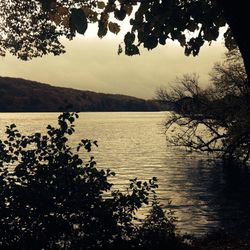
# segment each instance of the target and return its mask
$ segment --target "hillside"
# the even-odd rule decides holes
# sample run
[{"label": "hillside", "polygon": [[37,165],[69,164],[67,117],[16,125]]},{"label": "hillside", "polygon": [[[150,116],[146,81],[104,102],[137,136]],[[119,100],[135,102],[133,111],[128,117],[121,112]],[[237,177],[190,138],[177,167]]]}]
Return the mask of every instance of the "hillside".
[{"label": "hillside", "polygon": [[162,110],[162,107],[156,101],[148,101],[130,96],[111,94],[106,94],[60,87],[55,87],[50,85],[18,78],[0,77],[0,112],[47,112],[70,111],[153,111]]}]

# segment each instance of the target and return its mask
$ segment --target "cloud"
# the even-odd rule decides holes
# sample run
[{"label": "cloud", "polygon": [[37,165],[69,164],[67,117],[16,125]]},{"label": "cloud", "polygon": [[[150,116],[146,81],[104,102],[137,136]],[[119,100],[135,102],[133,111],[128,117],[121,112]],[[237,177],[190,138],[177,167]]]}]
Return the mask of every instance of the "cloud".
[{"label": "cloud", "polygon": [[66,47],[67,53],[58,57],[50,56],[46,56],[42,58],[34,59],[28,62],[23,62],[9,55],[0,60],[0,75],[5,76],[20,77],[46,83],[57,86],[69,87],[86,90],[91,90],[99,92],[125,94],[145,98],[153,98],[155,90],[157,86],[167,85],[177,76],[187,73],[197,72],[201,76],[200,78],[204,85],[208,82],[208,78],[207,74],[211,69],[215,61],[221,60],[224,49],[219,41],[210,46],[205,46],[196,58],[184,56],[183,49],[178,44],[173,42],[164,46],[160,46],[152,51],[143,50],[140,56],[129,57],[124,55],[117,56],[117,48],[122,39],[113,37],[100,40],[92,37],[87,38],[78,38],[73,41],[63,41]]}]

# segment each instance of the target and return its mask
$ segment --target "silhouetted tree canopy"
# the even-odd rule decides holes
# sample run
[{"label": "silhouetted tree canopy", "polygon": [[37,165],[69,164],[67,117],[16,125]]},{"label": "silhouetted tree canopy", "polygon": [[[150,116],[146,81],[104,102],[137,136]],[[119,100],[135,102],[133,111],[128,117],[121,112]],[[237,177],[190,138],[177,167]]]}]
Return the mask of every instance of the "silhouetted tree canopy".
[{"label": "silhouetted tree canopy", "polygon": [[[62,36],[72,39],[77,33],[84,34],[88,27],[88,23],[96,23],[98,27],[98,31],[97,35],[101,38],[105,36],[109,31],[116,34],[120,31],[119,21],[123,21],[129,15],[130,19],[131,30],[125,35],[124,40],[125,54],[130,55],[140,54],[139,49],[141,45],[150,50],[156,47],[160,44],[165,45],[167,39],[177,40],[184,49],[186,55],[197,55],[205,42],[211,42],[217,40],[219,33],[219,29],[228,25],[224,32],[225,42],[226,47],[230,49],[235,47],[234,37],[242,54],[248,76],[250,71],[250,39],[247,34],[249,20],[247,0],[239,2],[223,0],[143,0],[139,1],[127,0],[90,1],[72,0],[11,0],[0,2],[0,27],[1,31],[0,36],[0,49],[1,55],[5,55],[7,51],[24,60],[50,53],[57,55],[64,52],[64,48],[58,39]],[[123,46],[120,44],[118,53],[123,52]]]}]

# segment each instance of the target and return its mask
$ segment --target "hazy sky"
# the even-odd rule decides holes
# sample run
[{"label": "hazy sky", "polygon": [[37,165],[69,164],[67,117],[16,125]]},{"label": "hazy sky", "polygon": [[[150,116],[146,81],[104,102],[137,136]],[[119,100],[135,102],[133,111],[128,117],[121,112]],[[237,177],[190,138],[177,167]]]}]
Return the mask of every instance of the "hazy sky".
[{"label": "hazy sky", "polygon": [[123,55],[118,56],[117,53],[118,44],[122,41],[121,37],[110,36],[109,38],[99,39],[90,35],[83,37],[77,38],[73,41],[64,41],[67,50],[66,54],[59,56],[47,56],[26,62],[21,61],[9,55],[4,58],[0,58],[0,76],[18,77],[37,81],[50,84],[56,86],[72,87],[77,89],[88,90],[99,92],[125,94],[145,98],[150,98],[154,97],[155,89],[160,86],[166,86],[177,77],[183,74],[197,72],[200,76],[201,84],[205,85],[208,80],[208,73],[211,69],[214,62],[221,60],[224,50],[222,42],[218,42],[214,43],[210,46],[205,46],[197,57],[186,57],[182,48],[176,43],[170,43],[164,46],[160,46],[152,51],[141,50],[141,55],[130,57]]}]

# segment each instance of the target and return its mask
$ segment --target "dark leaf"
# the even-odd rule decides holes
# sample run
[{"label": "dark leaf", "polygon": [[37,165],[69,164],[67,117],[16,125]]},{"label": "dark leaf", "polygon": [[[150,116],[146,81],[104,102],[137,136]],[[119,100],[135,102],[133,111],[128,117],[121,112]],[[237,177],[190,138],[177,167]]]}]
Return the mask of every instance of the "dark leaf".
[{"label": "dark leaf", "polygon": [[149,50],[150,50],[154,48],[158,45],[158,39],[154,36],[151,35],[147,37],[146,38],[144,42],[144,47],[148,49]]},{"label": "dark leaf", "polygon": [[71,11],[69,22],[70,27],[72,31],[72,33],[75,33],[75,31],[83,35],[87,29],[88,25],[86,16],[83,10],[81,9],[72,8]]}]

